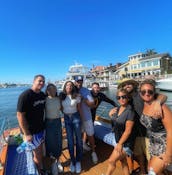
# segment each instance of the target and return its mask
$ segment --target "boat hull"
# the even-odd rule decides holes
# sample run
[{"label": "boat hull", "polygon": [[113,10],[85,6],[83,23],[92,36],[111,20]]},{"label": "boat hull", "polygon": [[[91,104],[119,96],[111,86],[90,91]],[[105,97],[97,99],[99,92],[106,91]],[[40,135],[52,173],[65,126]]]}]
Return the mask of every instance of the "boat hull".
[{"label": "boat hull", "polygon": [[158,88],[162,91],[168,91],[172,92],[172,78],[168,79],[163,79],[156,81],[157,85],[157,89]]}]

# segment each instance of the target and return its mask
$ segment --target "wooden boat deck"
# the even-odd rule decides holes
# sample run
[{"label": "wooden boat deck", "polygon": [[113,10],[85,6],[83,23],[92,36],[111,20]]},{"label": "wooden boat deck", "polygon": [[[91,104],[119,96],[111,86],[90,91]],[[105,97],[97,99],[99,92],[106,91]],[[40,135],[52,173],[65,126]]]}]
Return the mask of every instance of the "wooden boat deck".
[{"label": "wooden boat deck", "polygon": [[[108,161],[107,160],[111,153],[113,149],[113,147],[109,145],[108,145],[102,141],[96,139],[96,150],[99,161],[98,162],[96,165],[92,163],[91,156],[91,152],[86,152],[84,153],[82,163],[81,161],[82,167],[82,172],[79,174],[84,175],[100,175],[103,173],[105,173],[108,165]],[[70,159],[69,153],[67,147],[67,143],[65,137],[65,132],[63,133],[64,139],[63,146],[63,150],[62,154],[60,158],[60,162],[61,162],[64,168],[64,172],[60,174],[68,175],[74,174],[76,174],[69,171]],[[6,155],[8,147],[6,146],[4,146],[0,156],[2,164],[4,165],[6,160]],[[120,163],[118,161],[116,169],[113,174],[114,175],[123,175]],[[45,167],[48,169],[50,169],[50,165],[52,162],[53,161],[48,158],[45,158],[44,161]],[[13,130],[11,130],[10,135],[13,135],[19,132],[18,128]],[[0,175],[2,175],[4,174],[4,170],[2,168],[0,171]],[[134,164],[134,168],[135,170],[138,166],[135,162]],[[130,167],[132,166],[130,163]]]},{"label": "wooden boat deck", "polygon": [[[106,144],[101,141],[97,141],[96,146],[97,144],[96,150],[99,161],[98,164],[94,165],[92,162],[91,157],[91,152],[85,152],[83,156],[82,165],[82,172],[79,174],[84,175],[101,175],[101,174],[106,172],[106,169],[108,164],[107,160],[111,153],[113,149],[112,146],[110,146]],[[60,159],[64,167],[64,172],[63,174],[69,175],[71,174],[69,170],[70,159],[69,154],[67,149],[65,150],[64,150],[62,155]],[[118,164],[116,169],[114,173],[114,175],[118,175],[122,174],[120,166],[120,164]]]},{"label": "wooden boat deck", "polygon": [[[91,152],[84,152],[83,159],[81,163],[82,167],[82,172],[79,174],[84,175],[100,175],[104,173],[105,174],[108,164],[107,158],[108,159],[113,149],[113,147],[109,145],[108,145],[103,142],[99,140],[96,140],[96,150],[99,161],[98,162],[96,165],[92,163],[91,156]],[[60,162],[61,162],[64,168],[64,172],[60,174],[68,175],[75,174],[77,173],[71,173],[69,170],[70,161],[70,157],[68,151],[68,149],[64,149],[60,158]],[[121,175],[123,174],[120,163],[118,161],[116,169],[113,174],[114,175]],[[47,160],[46,158],[45,163],[47,170],[50,166],[50,162],[51,163],[49,159]],[[135,162],[134,164],[134,168],[135,170],[138,166]],[[132,166],[130,163],[130,167]]]}]

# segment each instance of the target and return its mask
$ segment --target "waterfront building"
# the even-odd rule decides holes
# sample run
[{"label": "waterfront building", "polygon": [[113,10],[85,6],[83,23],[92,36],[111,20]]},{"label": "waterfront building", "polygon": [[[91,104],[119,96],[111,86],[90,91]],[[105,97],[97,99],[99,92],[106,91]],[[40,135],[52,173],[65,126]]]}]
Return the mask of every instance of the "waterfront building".
[{"label": "waterfront building", "polygon": [[121,79],[125,77],[128,78],[137,78],[150,77],[155,78],[153,77],[158,77],[161,75],[167,74],[171,74],[172,72],[172,56],[171,58],[170,54],[166,53],[159,54],[155,53],[151,55],[147,55],[146,53],[141,53],[141,52],[136,54],[130,55],[128,57],[128,62],[127,62],[120,66],[116,72],[115,71],[115,76],[117,79]]}]

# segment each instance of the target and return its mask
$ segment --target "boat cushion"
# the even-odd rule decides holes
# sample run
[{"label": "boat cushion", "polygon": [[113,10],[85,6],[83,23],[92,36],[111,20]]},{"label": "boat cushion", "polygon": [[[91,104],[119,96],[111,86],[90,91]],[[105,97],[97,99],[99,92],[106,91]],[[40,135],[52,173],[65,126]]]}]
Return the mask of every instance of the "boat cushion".
[{"label": "boat cushion", "polygon": [[33,161],[33,157],[32,152],[28,151],[25,151],[19,154],[16,151],[17,145],[9,145],[8,150],[7,157],[6,168],[5,175],[10,175],[8,174],[17,175],[37,175],[39,174],[36,167],[34,162]]},{"label": "boat cushion", "polygon": [[116,145],[115,134],[116,133],[112,132],[112,128],[108,126],[108,127],[105,125],[99,122],[95,122],[94,125],[95,137],[112,146],[115,146]]}]

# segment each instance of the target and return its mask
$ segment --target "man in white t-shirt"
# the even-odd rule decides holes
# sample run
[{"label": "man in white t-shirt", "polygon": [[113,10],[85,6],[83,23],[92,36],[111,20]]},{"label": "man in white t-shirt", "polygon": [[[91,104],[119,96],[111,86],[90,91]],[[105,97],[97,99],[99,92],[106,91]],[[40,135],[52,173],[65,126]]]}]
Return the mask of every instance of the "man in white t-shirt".
[{"label": "man in white t-shirt", "polygon": [[95,163],[95,165],[98,161],[97,155],[95,151],[95,146],[94,131],[94,127],[92,119],[91,108],[92,107],[94,107],[94,100],[90,92],[87,88],[83,87],[83,77],[81,76],[76,76],[75,79],[75,84],[78,89],[78,90],[81,95],[82,100],[81,103],[81,109],[83,114],[83,118],[82,120],[85,133],[84,132],[84,136],[85,134],[83,142],[84,147],[86,147],[86,142],[85,144],[86,138],[86,134],[88,139],[88,140],[90,144],[92,151],[92,155],[91,153],[93,163]]}]

